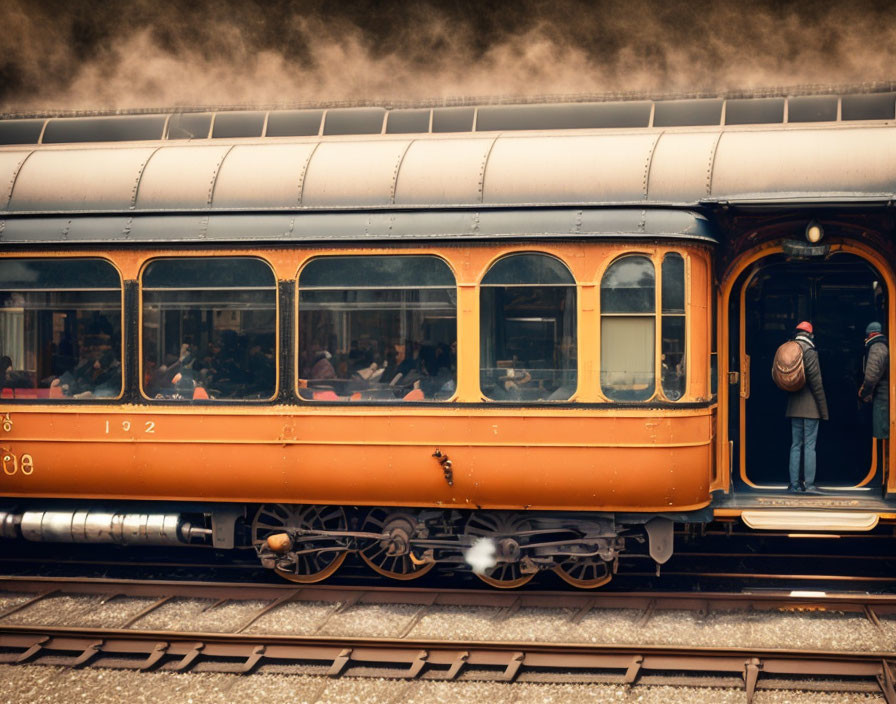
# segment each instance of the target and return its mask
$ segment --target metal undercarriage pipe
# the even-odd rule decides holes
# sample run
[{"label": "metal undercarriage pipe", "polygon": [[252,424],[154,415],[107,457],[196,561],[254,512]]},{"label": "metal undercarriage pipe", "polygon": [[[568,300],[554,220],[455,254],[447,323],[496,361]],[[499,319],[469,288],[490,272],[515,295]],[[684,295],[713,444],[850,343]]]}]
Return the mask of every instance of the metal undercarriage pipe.
[{"label": "metal undercarriage pipe", "polygon": [[73,511],[26,511],[20,514],[9,512],[0,512],[0,538],[18,538],[38,542],[95,543],[168,546],[190,544],[193,539],[210,535],[211,530],[191,525],[178,513],[135,513],[104,511],[77,510]]}]

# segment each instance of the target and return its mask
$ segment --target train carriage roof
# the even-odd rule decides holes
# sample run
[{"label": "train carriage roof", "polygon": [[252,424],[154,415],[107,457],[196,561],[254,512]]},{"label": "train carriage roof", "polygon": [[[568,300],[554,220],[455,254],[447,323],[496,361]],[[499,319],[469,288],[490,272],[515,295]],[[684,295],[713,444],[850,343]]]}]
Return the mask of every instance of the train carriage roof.
[{"label": "train carriage roof", "polygon": [[200,139],[20,145],[0,146],[0,242],[178,241],[254,239],[274,241],[357,239],[493,238],[503,236],[675,236],[713,240],[711,228],[699,212],[710,204],[796,205],[818,203],[886,205],[896,198],[896,131],[893,119],[868,122],[829,122],[814,124],[683,126],[633,128],[475,131],[456,133],[382,134]]}]

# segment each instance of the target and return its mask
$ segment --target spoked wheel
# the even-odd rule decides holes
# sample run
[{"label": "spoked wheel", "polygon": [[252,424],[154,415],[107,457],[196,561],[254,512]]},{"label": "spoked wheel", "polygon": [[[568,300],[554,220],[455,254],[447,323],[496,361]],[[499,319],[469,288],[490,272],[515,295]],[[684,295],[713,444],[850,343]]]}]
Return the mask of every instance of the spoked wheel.
[{"label": "spoked wheel", "polygon": [[391,579],[406,581],[415,579],[427,574],[435,565],[435,561],[418,566],[411,558],[408,541],[413,535],[417,521],[411,514],[393,513],[381,508],[374,508],[365,517],[361,531],[366,532],[387,533],[392,537],[382,540],[373,540],[359,552],[363,561],[377,573]]},{"label": "spoked wheel", "polygon": [[567,583],[575,587],[583,589],[592,589],[602,586],[612,579],[610,564],[603,560],[593,557],[569,557],[554,568],[554,572]]},{"label": "spoked wheel", "polygon": [[[519,532],[531,530],[530,522],[513,515],[481,513],[474,513],[466,524],[465,535],[470,536],[488,538],[494,541],[499,555],[503,552],[508,552],[519,551]],[[477,577],[490,586],[502,589],[509,589],[521,587],[533,579],[535,573],[522,573],[520,561],[515,560],[501,562],[482,573],[476,573]]]},{"label": "spoked wheel", "polygon": [[[261,506],[252,523],[252,537],[254,545],[259,546],[266,543],[268,537],[289,530],[332,531],[347,531],[347,521],[343,508],[335,506],[319,506],[268,504]],[[321,537],[308,537],[299,539],[290,551],[277,558],[274,572],[288,580],[301,583],[313,583],[321,581],[335,573],[345,560],[347,552],[332,539]]]}]

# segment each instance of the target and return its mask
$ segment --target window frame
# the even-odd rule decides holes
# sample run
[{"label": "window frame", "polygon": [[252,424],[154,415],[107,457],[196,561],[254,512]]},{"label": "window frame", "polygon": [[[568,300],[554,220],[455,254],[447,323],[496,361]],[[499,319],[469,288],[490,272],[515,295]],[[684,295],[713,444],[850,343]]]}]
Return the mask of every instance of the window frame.
[{"label": "window frame", "polygon": [[[560,256],[549,251],[530,249],[503,252],[490,260],[476,283],[477,318],[475,327],[479,350],[476,372],[476,387],[482,402],[489,404],[510,405],[542,405],[549,406],[576,403],[582,379],[580,330],[582,318],[581,311],[581,282],[577,280],[568,263]],[[575,364],[571,368],[575,375],[575,385],[569,397],[561,400],[510,400],[490,398],[482,388],[482,351],[483,347],[482,324],[482,293],[484,288],[536,288],[544,287],[572,289],[574,294],[573,307],[575,318],[572,332],[575,340]],[[552,283],[548,284],[528,283],[499,284],[491,283],[483,283],[496,266],[507,259],[521,255],[534,255],[549,258],[560,264],[570,279],[570,283]]]},{"label": "window frame", "polygon": [[[659,381],[658,390],[664,400],[670,403],[679,404],[688,397],[691,376],[688,372],[690,357],[689,351],[691,334],[690,326],[692,317],[689,312],[690,274],[690,260],[687,253],[676,249],[667,249],[658,255],[660,276],[659,282],[658,323],[657,335]],[[684,384],[682,395],[677,399],[669,399],[663,386],[662,369],[662,323],[665,315],[672,317],[682,317],[684,321],[683,329],[684,335],[682,356],[684,368]],[[683,283],[682,294],[683,298],[682,313],[664,313],[662,309],[662,265],[669,254],[678,254],[682,260],[682,267]]]},{"label": "window frame", "polygon": [[[57,399],[25,398],[5,398],[1,401],[24,405],[45,404],[52,406],[58,406],[66,404],[106,404],[114,402],[120,402],[126,395],[129,376],[126,353],[128,336],[126,324],[125,295],[125,281],[120,268],[113,260],[106,256],[98,256],[80,255],[70,256],[48,255],[36,253],[29,256],[23,256],[25,252],[18,252],[13,256],[3,256],[2,261],[33,260],[62,261],[69,262],[73,261],[94,260],[103,262],[111,267],[118,279],[120,336],[120,348],[119,363],[121,370],[121,384],[119,394],[113,397],[95,398],[77,398],[66,396]],[[97,288],[62,288],[54,290],[63,291],[112,291],[115,289]],[[30,289],[3,289],[5,291],[26,291]],[[45,291],[49,289],[31,289]]]},{"label": "window frame", "polygon": [[[294,278],[293,306],[294,310],[292,328],[294,332],[292,349],[293,359],[293,382],[292,397],[305,407],[328,406],[344,408],[369,407],[398,408],[428,406],[440,406],[456,403],[461,386],[462,364],[460,350],[460,287],[457,272],[451,262],[440,253],[429,250],[419,250],[409,251],[399,250],[394,252],[379,252],[351,251],[335,253],[315,253],[300,262]],[[346,401],[318,400],[303,398],[299,392],[303,388],[300,374],[301,338],[300,322],[302,289],[300,282],[302,274],[311,263],[325,259],[343,259],[349,257],[432,257],[446,266],[453,279],[453,286],[430,286],[422,288],[437,289],[453,289],[455,298],[455,339],[457,343],[454,393],[447,399],[428,399],[410,402],[400,399],[379,401],[367,400]],[[309,290],[345,290],[344,287],[314,287]],[[381,287],[362,287],[355,290],[370,289],[382,291]],[[395,286],[391,290],[408,290],[408,288]]]},{"label": "window frame", "polygon": [[[679,405],[690,401],[691,375],[687,370],[687,365],[691,358],[691,349],[693,317],[690,308],[691,278],[691,254],[686,248],[674,245],[657,248],[651,251],[640,249],[633,249],[617,254],[607,261],[597,274],[595,285],[598,292],[597,351],[598,359],[596,380],[598,393],[605,402],[616,404],[635,405],[646,405],[659,402]],[[604,317],[647,317],[652,315],[654,319],[654,391],[648,399],[637,401],[620,401],[612,399],[606,392],[601,381],[603,362],[601,350],[603,333],[602,324]],[[671,253],[681,255],[684,266],[684,331],[685,387],[681,397],[676,400],[668,399],[662,386],[662,287],[663,283],[662,266],[665,256]],[[653,264],[655,281],[654,309],[652,313],[603,313],[602,284],[605,276],[611,267],[622,259],[632,256],[642,256]],[[668,314],[676,317],[682,314]]]},{"label": "window frame", "polygon": [[[649,252],[641,250],[630,250],[618,254],[609,260],[599,273],[596,281],[598,318],[597,323],[597,351],[598,359],[596,380],[599,394],[606,402],[614,404],[639,405],[648,404],[656,400],[660,384],[657,372],[660,363],[659,310],[661,303],[661,274],[658,270],[656,252]],[[631,401],[612,399],[605,389],[601,379],[604,370],[603,347],[603,320],[610,317],[621,318],[653,318],[653,340],[654,344],[653,357],[653,391],[647,399]],[[617,313],[604,313],[603,288],[604,278],[613,266],[623,260],[631,257],[639,257],[647,259],[653,268],[654,282],[654,296],[652,312],[633,313],[629,312]]]},{"label": "window frame", "polygon": [[[182,407],[193,405],[261,405],[273,403],[280,397],[281,331],[280,319],[281,315],[280,301],[281,289],[276,270],[269,260],[256,254],[232,253],[234,254],[181,254],[149,257],[140,266],[137,281],[137,378],[136,389],[141,400],[149,403]],[[193,260],[226,259],[252,259],[263,263],[271,272],[273,279],[272,288],[255,286],[245,287],[219,287],[220,290],[273,290],[274,296],[274,387],[272,396],[262,399],[158,399],[147,396],[144,387],[144,291],[216,290],[211,288],[195,287],[155,287],[145,288],[143,284],[145,274],[150,265],[157,262],[186,259]]]}]

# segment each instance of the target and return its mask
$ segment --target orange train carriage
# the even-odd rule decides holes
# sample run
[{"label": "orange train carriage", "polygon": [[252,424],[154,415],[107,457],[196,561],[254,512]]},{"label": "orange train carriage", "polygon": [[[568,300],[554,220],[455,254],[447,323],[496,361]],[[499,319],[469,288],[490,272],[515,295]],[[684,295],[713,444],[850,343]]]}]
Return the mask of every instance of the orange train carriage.
[{"label": "orange train carriage", "polygon": [[[872,440],[869,421],[854,401],[864,325],[874,318],[894,330],[894,233],[891,209],[896,178],[893,94],[780,97],[781,119],[761,100],[647,102],[611,103],[386,111],[373,109],[0,120],[0,182],[10,183],[0,218],[0,536],[10,540],[255,547],[263,563],[296,582],[324,580],[354,552],[381,575],[412,580],[440,563],[471,563],[486,583],[517,587],[547,569],[580,588],[605,584],[628,539],[646,534],[651,556],[661,564],[673,554],[673,525],[739,519],[757,530],[860,532],[896,517],[893,446]],[[832,414],[819,439],[821,499],[786,495],[787,425],[767,371],[776,346],[800,318],[814,319]],[[798,123],[808,98],[820,110],[836,105],[828,120]]]}]

